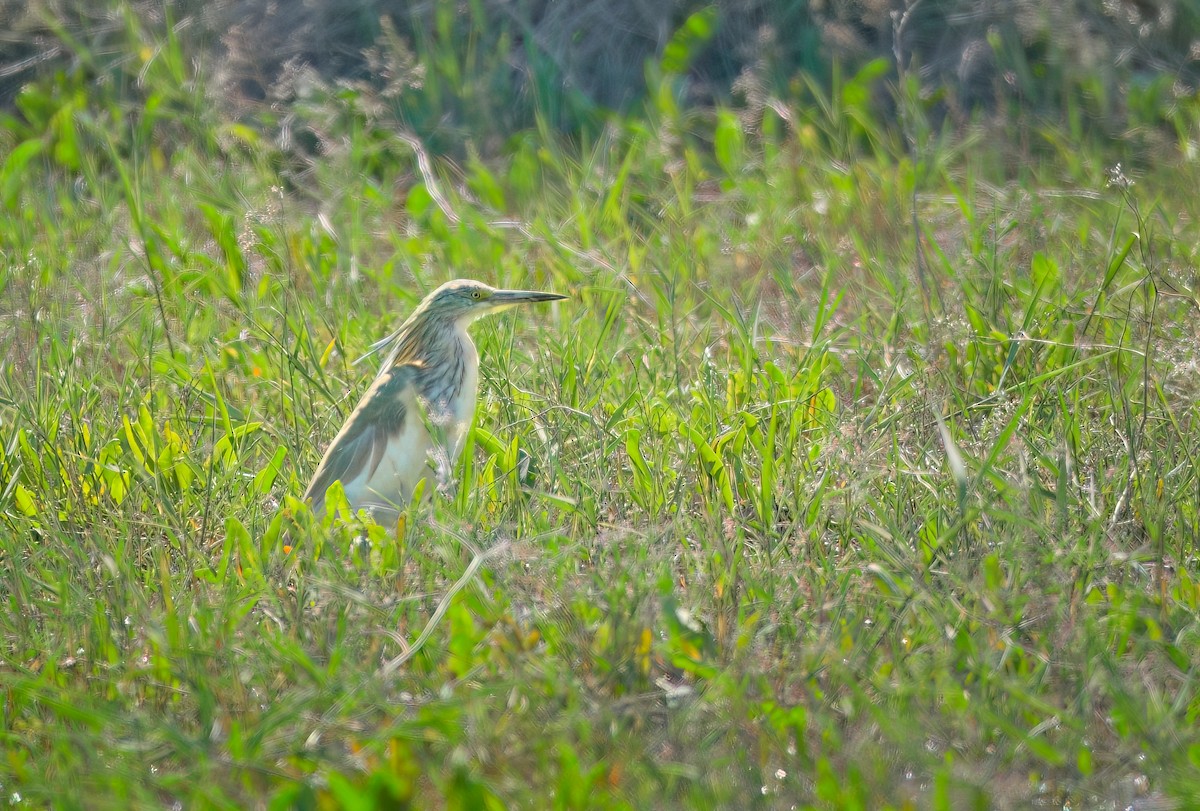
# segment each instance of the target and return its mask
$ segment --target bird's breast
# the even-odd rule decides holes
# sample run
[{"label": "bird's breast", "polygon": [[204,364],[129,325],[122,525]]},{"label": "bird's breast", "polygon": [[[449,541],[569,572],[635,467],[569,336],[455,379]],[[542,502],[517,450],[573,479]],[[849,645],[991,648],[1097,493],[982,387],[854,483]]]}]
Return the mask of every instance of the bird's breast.
[{"label": "bird's breast", "polygon": [[428,365],[429,373],[422,385],[422,398],[427,406],[429,420],[441,429],[451,462],[455,461],[461,452],[466,434],[473,419],[477,395],[479,366],[478,353],[473,343],[464,331],[460,335],[452,350],[442,362]]},{"label": "bird's breast", "polygon": [[478,353],[472,341],[464,335],[466,339],[462,354],[458,394],[452,406],[454,425],[451,447],[453,458],[457,459],[463,446],[465,437],[472,423],[477,398],[479,366]]}]

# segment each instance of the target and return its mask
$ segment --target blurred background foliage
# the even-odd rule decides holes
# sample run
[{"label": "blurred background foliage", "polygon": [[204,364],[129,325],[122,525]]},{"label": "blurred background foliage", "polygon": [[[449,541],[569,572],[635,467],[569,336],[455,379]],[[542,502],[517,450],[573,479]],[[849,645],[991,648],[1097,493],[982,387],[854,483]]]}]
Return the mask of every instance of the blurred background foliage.
[{"label": "blurred background foliage", "polygon": [[[400,0],[145,0],[99,3],[82,0],[0,0],[0,109],[37,123],[46,111],[21,101],[31,84],[57,75],[60,83],[109,87],[122,97],[141,93],[150,64],[169,51],[182,89],[228,118],[264,125],[287,154],[319,150],[328,132],[325,100],[351,101],[360,118],[386,127],[396,123],[440,152],[494,155],[510,149],[512,136],[539,124],[570,135],[594,133],[613,112],[631,113],[653,98],[665,80],[685,107],[728,105],[760,109],[779,97],[793,101],[839,92],[839,80],[882,58],[894,80],[898,64],[919,80],[921,96],[933,120],[958,127],[993,120],[1027,129],[1047,120],[1112,138],[1141,137],[1142,150],[1159,146],[1144,130],[1186,128],[1191,119],[1179,111],[1195,97],[1200,69],[1200,0],[917,0],[722,0],[709,4],[692,0],[461,0],[457,2],[407,2]],[[882,91],[867,99],[873,116],[896,119],[895,97]],[[151,41],[163,43],[163,53],[146,53]]]}]

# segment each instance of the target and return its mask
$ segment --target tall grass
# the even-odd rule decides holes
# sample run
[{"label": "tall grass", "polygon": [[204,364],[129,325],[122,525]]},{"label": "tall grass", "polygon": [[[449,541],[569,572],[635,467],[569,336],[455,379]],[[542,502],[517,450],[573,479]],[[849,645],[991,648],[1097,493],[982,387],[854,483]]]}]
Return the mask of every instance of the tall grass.
[{"label": "tall grass", "polygon": [[[1195,166],[1176,155],[1129,178],[1096,143],[1047,127],[1049,150],[1023,151],[993,134],[943,135],[910,94],[908,139],[880,123],[866,102],[881,86],[877,67],[840,77],[831,92],[703,113],[680,103],[676,78],[663,74],[646,117],[612,119],[594,134],[569,141],[544,122],[512,140],[501,159],[441,160],[418,140],[373,125],[353,91],[323,100],[325,150],[300,167],[247,124],[225,122],[208,107],[175,40],[159,41],[129,20],[143,84],[138,104],[66,78],[31,87],[4,132],[0,384],[0,632],[4,637],[1,796],[17,806],[290,808],[503,807],[947,808],[1191,806],[1200,796],[1197,672],[1196,283]],[[409,514],[397,537],[345,515],[281,542],[282,528],[312,520],[295,496],[372,371],[350,363],[434,285],[456,275],[572,293],[557,309],[480,323],[481,403],[455,492]]]}]

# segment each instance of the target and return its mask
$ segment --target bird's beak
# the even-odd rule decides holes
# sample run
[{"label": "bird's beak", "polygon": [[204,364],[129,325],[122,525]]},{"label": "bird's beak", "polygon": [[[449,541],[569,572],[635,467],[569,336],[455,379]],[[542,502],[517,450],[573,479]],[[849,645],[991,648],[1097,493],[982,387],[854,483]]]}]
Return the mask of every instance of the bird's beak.
[{"label": "bird's beak", "polygon": [[524,290],[496,290],[486,301],[487,308],[492,311],[496,311],[520,304],[527,303],[534,303],[566,299],[568,296],[556,293]]}]

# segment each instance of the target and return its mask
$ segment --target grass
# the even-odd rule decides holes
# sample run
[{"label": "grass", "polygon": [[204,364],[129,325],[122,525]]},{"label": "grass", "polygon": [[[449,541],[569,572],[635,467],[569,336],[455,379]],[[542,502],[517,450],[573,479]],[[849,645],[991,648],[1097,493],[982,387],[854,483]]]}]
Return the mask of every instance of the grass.
[{"label": "grass", "polygon": [[[824,103],[698,113],[679,108],[667,79],[646,117],[613,120],[595,141],[570,142],[542,128],[512,141],[502,158],[449,164],[363,115],[353,91],[326,102],[325,151],[301,171],[254,128],[224,121],[176,79],[188,70],[167,42],[161,60],[142,54],[143,100],[133,107],[63,80],[35,88],[3,132],[0,319],[0,594],[4,594],[0,797],[19,807],[403,808],[865,808],[1188,807],[1200,802],[1197,408],[1197,166],[1182,156],[1116,171],[1112,149],[1045,128],[1042,148],[1014,152],[1001,135],[938,134],[910,107],[912,145],[872,118],[863,101],[873,73],[852,77]],[[396,540],[347,516],[282,546],[284,522],[309,520],[295,498],[372,370],[350,364],[436,284],[455,275],[572,293],[563,305],[480,323],[481,401],[456,493],[412,514]]]}]

